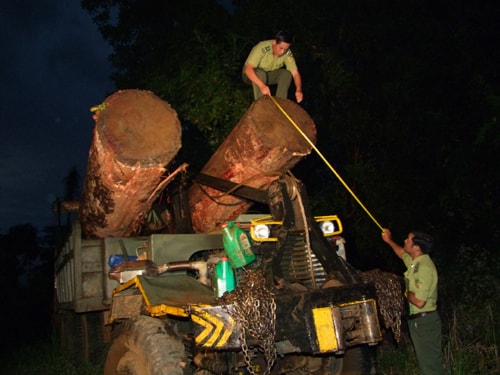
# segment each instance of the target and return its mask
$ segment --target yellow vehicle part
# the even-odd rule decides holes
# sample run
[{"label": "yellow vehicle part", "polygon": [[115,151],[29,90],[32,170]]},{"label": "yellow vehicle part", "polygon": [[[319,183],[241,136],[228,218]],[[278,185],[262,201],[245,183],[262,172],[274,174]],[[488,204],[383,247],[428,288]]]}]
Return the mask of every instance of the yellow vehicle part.
[{"label": "yellow vehicle part", "polygon": [[343,319],[355,318],[357,316],[362,322],[357,333],[360,343],[373,343],[381,340],[382,337],[378,322],[376,302],[373,298],[365,300],[354,301],[334,306],[319,307],[312,310],[314,324],[319,352],[322,353],[342,351],[346,349],[343,337],[348,335],[342,323]]},{"label": "yellow vehicle part", "polygon": [[[269,216],[263,216],[253,220],[251,220],[250,230],[250,234],[253,241],[260,242],[275,242],[278,240],[276,237],[260,238],[256,235],[256,227],[259,225],[265,225],[269,228],[272,234],[274,227],[282,226],[282,221],[278,221],[272,220],[272,216],[268,215]],[[323,222],[330,221],[333,223],[335,230],[332,232],[323,235],[326,237],[328,237],[341,234],[343,232],[343,228],[342,223],[340,219],[337,215],[329,215],[325,216],[315,216],[315,220],[319,225]]]},{"label": "yellow vehicle part", "polygon": [[224,348],[228,343],[228,341],[235,327],[235,321],[219,306],[215,306],[211,307],[193,307],[191,310],[192,313],[191,320],[204,328],[195,338],[196,345],[207,347]]},{"label": "yellow vehicle part", "polygon": [[339,330],[335,328],[334,310],[330,307],[319,308],[313,309],[313,318],[319,346],[320,352],[326,352],[337,351],[339,348],[339,339],[337,338],[337,334]]},{"label": "yellow vehicle part", "polygon": [[122,317],[112,312],[124,310],[120,304],[127,303],[127,300],[118,298],[119,296],[139,292],[150,315],[154,317],[169,315],[184,317],[190,317],[190,309],[194,306],[205,306],[215,304],[215,297],[212,289],[202,284],[190,276],[182,274],[183,275],[169,275],[151,278],[140,275],[119,286],[113,290],[113,299],[110,317],[110,321]]}]

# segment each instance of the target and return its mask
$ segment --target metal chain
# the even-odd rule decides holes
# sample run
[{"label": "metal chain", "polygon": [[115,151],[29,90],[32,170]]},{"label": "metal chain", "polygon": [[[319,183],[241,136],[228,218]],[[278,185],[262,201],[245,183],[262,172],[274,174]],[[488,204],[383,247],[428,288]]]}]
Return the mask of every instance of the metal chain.
[{"label": "metal chain", "polygon": [[364,281],[373,283],[375,287],[376,291],[379,310],[384,322],[385,328],[390,328],[397,343],[400,341],[401,329],[401,322],[404,305],[404,296],[401,278],[393,274],[376,269],[370,271],[362,272],[361,275]]},{"label": "metal chain", "polygon": [[263,352],[267,367],[263,374],[268,375],[270,372],[276,358],[275,336],[276,306],[274,295],[265,285],[265,278],[261,272],[257,270],[246,270],[244,277],[234,290],[230,293],[225,293],[221,298],[223,302],[223,306],[227,306],[227,311],[235,320],[238,323],[240,332],[239,336],[244,357],[248,370],[252,375],[256,375],[256,371],[249,353],[249,349],[247,341],[249,335],[256,340],[258,348]]}]

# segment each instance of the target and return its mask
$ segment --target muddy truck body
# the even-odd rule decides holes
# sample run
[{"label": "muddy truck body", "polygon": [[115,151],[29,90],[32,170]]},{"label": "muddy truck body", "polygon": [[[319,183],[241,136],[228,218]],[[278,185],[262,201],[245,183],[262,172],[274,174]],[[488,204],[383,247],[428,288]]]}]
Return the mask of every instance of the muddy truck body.
[{"label": "muddy truck body", "polygon": [[[142,233],[133,217],[126,226],[116,217],[109,221],[121,222],[119,228],[100,228],[113,231],[113,235],[98,236],[97,224],[82,218],[82,204],[66,241],[59,249],[55,263],[55,320],[64,351],[76,359],[89,361],[104,360],[104,374],[347,374],[368,374],[374,372],[374,346],[382,340],[375,287],[347,262],[343,254],[342,221],[336,216],[313,216],[308,203],[306,188],[288,169],[306,154],[292,151],[293,157],[281,161],[277,174],[275,161],[258,161],[261,167],[267,163],[274,173],[265,172],[261,181],[246,177],[255,175],[255,164],[242,168],[242,177],[234,179],[234,163],[221,169],[221,162],[216,158],[196,174],[185,168],[169,180],[168,189],[153,188],[153,192],[168,192],[168,216],[170,220],[159,233]],[[237,140],[222,145],[213,156],[227,155]],[[84,212],[91,212],[92,200],[87,197]],[[144,220],[143,208],[134,203],[133,207]],[[136,192],[132,195],[143,194],[152,202],[154,194]],[[282,101],[292,113],[295,104]],[[250,156],[262,155],[253,149]],[[273,118],[277,113],[271,113],[264,118]],[[211,203],[202,203],[209,196]],[[259,117],[246,115],[254,121]],[[247,130],[246,139],[253,137]]]}]

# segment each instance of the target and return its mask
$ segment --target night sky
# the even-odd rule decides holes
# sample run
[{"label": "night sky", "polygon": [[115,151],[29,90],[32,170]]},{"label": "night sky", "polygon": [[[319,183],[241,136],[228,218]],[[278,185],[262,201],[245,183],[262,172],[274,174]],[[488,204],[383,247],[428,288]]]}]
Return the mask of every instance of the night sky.
[{"label": "night sky", "polygon": [[44,226],[56,224],[49,205],[57,196],[62,197],[64,193],[64,179],[75,165],[83,178],[94,125],[90,108],[102,102],[114,89],[108,78],[110,70],[108,60],[109,48],[103,40],[91,18],[80,6],[80,0],[20,0],[3,2],[0,9],[1,51],[1,102],[0,121],[2,131],[0,145],[0,233],[5,234],[12,225],[31,223],[41,230]]}]

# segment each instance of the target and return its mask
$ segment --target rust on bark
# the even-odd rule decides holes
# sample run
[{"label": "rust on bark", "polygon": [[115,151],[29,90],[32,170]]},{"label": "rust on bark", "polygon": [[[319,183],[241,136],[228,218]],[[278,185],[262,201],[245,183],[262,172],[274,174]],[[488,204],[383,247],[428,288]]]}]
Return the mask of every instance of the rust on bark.
[{"label": "rust on bark", "polygon": [[88,161],[79,212],[79,216],[85,236],[93,238],[115,237],[135,235],[139,229],[141,217],[150,209],[151,205],[161,191],[157,186],[162,182],[167,166],[177,153],[181,146],[181,126],[176,112],[169,104],[148,91],[138,90],[122,90],[108,97],[94,115],[95,125],[93,138],[89,153]]},{"label": "rust on bark", "polygon": [[[281,174],[289,170],[300,160],[311,152],[311,146],[269,96],[264,96],[253,103],[246,113],[200,172],[213,176],[261,189],[266,189]],[[251,202],[228,196],[215,189],[203,187],[203,192],[198,185],[193,185],[189,191],[189,198],[193,227],[196,232],[208,233],[220,230],[220,226],[227,221],[233,220],[246,211],[251,206]],[[286,99],[274,98],[293,121],[309,139],[312,143],[316,143],[316,128],[312,119],[298,104]]]}]

